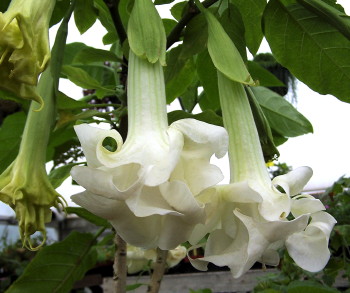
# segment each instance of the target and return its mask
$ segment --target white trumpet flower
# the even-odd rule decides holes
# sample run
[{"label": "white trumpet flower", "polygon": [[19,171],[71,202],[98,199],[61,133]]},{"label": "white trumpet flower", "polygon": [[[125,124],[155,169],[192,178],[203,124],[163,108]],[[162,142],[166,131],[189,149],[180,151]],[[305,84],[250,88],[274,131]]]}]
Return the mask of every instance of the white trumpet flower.
[{"label": "white trumpet flower", "polygon": [[[207,264],[211,262],[219,266],[228,266],[235,278],[239,277],[247,271],[257,261],[271,265],[277,265],[279,261],[277,250],[285,244],[292,257],[300,267],[314,271],[322,269],[327,262],[328,240],[329,234],[334,224],[333,217],[322,211],[325,207],[319,200],[308,198],[308,204],[304,206],[299,205],[304,201],[299,194],[312,176],[312,170],[308,167],[301,167],[296,169],[288,174],[277,177],[271,181],[265,164],[257,130],[246,93],[242,85],[229,79],[218,71],[220,99],[223,113],[224,123],[229,135],[229,151],[231,178],[229,185],[213,187],[201,193],[197,198],[206,206],[207,220],[205,224],[198,224],[190,238],[191,244],[196,244],[205,234],[210,233],[205,248],[204,258],[196,259],[191,261],[194,266],[201,270],[206,270]],[[314,243],[323,249],[309,253]],[[289,221],[287,218],[291,211],[296,219]],[[298,242],[306,244],[305,249]],[[307,225],[311,213],[311,223]],[[284,190],[279,191],[279,187]]]},{"label": "white trumpet flower", "polygon": [[[192,119],[178,120],[168,127],[166,111],[164,81],[162,66],[159,62],[153,64],[144,59],[138,57],[130,50],[129,59],[128,92],[128,135],[124,144],[118,132],[114,130],[103,130],[82,124],[75,127],[87,160],[87,167],[74,167],[71,173],[74,179],[87,190],[83,193],[72,196],[73,201],[92,212],[110,221],[120,236],[131,245],[147,248],[159,247],[164,250],[172,249],[187,240],[195,225],[205,220],[204,206],[196,200],[195,196],[203,190],[220,182],[223,176],[219,168],[209,163],[214,152],[217,157],[222,157],[226,153],[228,144],[227,132],[223,128]],[[106,137],[114,138],[118,146],[116,152],[110,152],[101,145]]]}]

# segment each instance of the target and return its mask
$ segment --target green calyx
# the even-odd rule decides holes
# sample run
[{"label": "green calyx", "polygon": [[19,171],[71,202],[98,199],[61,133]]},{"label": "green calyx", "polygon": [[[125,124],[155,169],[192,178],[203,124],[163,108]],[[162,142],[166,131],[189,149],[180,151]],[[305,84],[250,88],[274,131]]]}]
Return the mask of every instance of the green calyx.
[{"label": "green calyx", "polygon": [[135,0],[134,6],[130,16],[127,30],[129,43],[131,50],[138,56],[147,59],[150,63],[155,63],[159,60],[162,66],[166,65],[166,35],[163,23],[155,7],[151,0]]},{"label": "green calyx", "polygon": [[51,15],[56,1],[52,0],[44,0],[40,1],[30,0],[13,0],[5,13],[0,13],[0,89],[6,90],[11,92],[22,98],[37,101],[42,107],[43,103],[43,99],[37,91],[36,87],[39,74],[44,71],[50,58],[49,39],[48,32]]},{"label": "green calyx", "polygon": [[[15,211],[18,221],[21,239],[24,246],[31,250],[37,250],[45,243],[46,235],[45,223],[50,222],[52,213],[50,209],[52,207],[59,209],[65,205],[65,201],[54,189],[49,181],[43,165],[32,162],[28,156],[19,156],[0,176],[0,200],[9,205]],[[43,237],[42,243],[38,247],[33,247],[31,241],[30,236],[38,231],[41,232]],[[38,151],[42,151],[38,145]]]}]

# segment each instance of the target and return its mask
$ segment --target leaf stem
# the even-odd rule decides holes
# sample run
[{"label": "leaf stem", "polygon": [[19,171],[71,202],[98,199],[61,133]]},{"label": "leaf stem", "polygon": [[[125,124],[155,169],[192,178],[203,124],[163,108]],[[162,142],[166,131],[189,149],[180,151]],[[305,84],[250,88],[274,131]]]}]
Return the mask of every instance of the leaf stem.
[{"label": "leaf stem", "polygon": [[[175,42],[179,41],[182,32],[185,27],[193,17],[194,17],[200,13],[200,11],[197,6],[191,4],[188,10],[170,33],[167,38],[167,49],[172,46]],[[212,5],[218,1],[219,0],[206,0],[200,3],[206,8],[210,7]]]},{"label": "leaf stem", "polygon": [[125,241],[117,234],[115,236],[115,245],[116,249],[114,263],[114,277],[116,289],[115,293],[124,293],[126,292],[126,288],[127,266],[126,260],[127,256],[127,246]]},{"label": "leaf stem", "polygon": [[165,270],[166,266],[166,262],[168,251],[166,250],[162,250],[159,248],[157,248],[157,257],[156,261],[154,265],[153,273],[152,274],[150,283],[148,287],[147,293],[158,293],[160,288],[161,283]]}]

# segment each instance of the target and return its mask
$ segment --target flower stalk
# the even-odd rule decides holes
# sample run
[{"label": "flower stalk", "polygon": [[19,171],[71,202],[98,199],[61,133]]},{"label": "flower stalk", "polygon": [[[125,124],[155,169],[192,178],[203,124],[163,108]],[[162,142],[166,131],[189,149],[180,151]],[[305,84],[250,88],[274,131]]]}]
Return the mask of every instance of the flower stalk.
[{"label": "flower stalk", "polygon": [[114,263],[113,267],[114,269],[114,276],[116,292],[119,293],[125,293],[126,291],[127,266],[127,245],[125,241],[117,234],[115,234],[115,247],[116,249]]},{"label": "flower stalk", "polygon": [[168,252],[167,250],[162,250],[158,248],[157,249],[157,256],[156,260],[152,274],[150,283],[148,287],[147,293],[158,293],[160,289],[161,282],[165,272],[166,267],[166,263]]}]

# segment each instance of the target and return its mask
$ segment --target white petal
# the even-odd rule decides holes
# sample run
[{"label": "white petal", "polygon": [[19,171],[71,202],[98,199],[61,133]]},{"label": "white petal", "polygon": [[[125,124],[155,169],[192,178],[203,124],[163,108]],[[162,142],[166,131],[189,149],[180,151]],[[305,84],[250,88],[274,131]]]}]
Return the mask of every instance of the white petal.
[{"label": "white petal", "polygon": [[276,186],[281,186],[289,196],[292,196],[300,193],[303,189],[312,176],[313,173],[311,168],[309,167],[304,166],[296,169],[292,171],[287,174],[275,177],[272,181],[272,184]]},{"label": "white petal", "polygon": [[221,171],[217,166],[210,164],[210,158],[215,152],[219,157],[225,154],[227,150],[227,132],[221,127],[215,126],[199,121],[192,119],[184,119],[174,122],[170,127],[170,129],[175,129],[181,132],[184,137],[184,146],[181,154],[181,158],[171,176],[170,180],[177,180],[185,182],[189,187],[193,194],[199,194],[201,191],[218,183],[223,179],[223,175]]},{"label": "white petal", "polygon": [[137,217],[132,213],[124,202],[107,198],[85,191],[82,193],[74,195],[71,198],[74,202],[95,214],[110,221],[110,222],[120,236],[128,243],[135,246],[147,248],[152,248],[157,247],[158,232],[161,226],[161,217],[159,216],[146,217],[142,218]]},{"label": "white petal", "polygon": [[185,247],[180,245],[181,246],[178,246],[174,249],[173,250],[169,250],[166,262],[167,262],[168,267],[171,267],[169,268],[176,266],[180,261],[186,257],[186,253],[187,251]]},{"label": "white petal", "polygon": [[313,217],[308,227],[302,232],[296,233],[288,237],[286,241],[286,247],[291,257],[293,258],[297,265],[306,270],[312,272],[317,272],[323,269],[326,265],[330,257],[330,253],[328,247],[329,236],[332,229],[336,222],[332,216],[324,212],[318,212],[311,216]]},{"label": "white petal", "polygon": [[[88,167],[80,166],[76,166],[72,168],[71,173],[72,177],[77,183],[85,188],[90,192],[96,194],[106,197],[114,199],[122,200],[128,198],[132,194],[134,195],[140,187],[138,178],[135,178],[136,182],[132,180],[126,191],[121,188],[117,188],[115,181],[115,175],[112,170],[95,169]],[[123,182],[124,184],[128,182],[127,178],[128,172],[123,173],[124,180]],[[117,174],[121,171],[114,170]],[[120,177],[116,176],[120,181]]]},{"label": "white petal", "polygon": [[111,137],[116,140],[117,144],[117,148],[116,153],[120,150],[123,144],[123,140],[119,133],[115,130],[106,130],[90,126],[86,124],[75,125],[74,127],[82,147],[89,166],[93,168],[101,167],[103,161],[108,160],[110,154],[113,154],[102,146],[103,140],[107,137]]},{"label": "white petal", "polygon": [[325,210],[323,203],[319,200],[312,197],[307,197],[303,198],[302,196],[298,197],[294,197],[292,203],[292,208],[291,210],[294,217],[297,217],[304,214],[311,214],[315,213],[319,211]]},{"label": "white petal", "polygon": [[169,139],[169,147],[168,152],[165,157],[156,164],[151,167],[149,171],[145,180],[145,184],[149,186],[156,186],[165,182],[168,180],[175,167],[178,163],[183,148],[184,142],[184,138],[181,132],[177,131],[179,130],[169,128],[167,132]]},{"label": "white petal", "polygon": [[164,215],[171,214],[181,216],[182,214],[174,209],[163,197],[161,192],[158,187],[153,187],[143,186],[138,193],[132,194],[130,196],[126,201],[126,203],[132,212],[138,217],[145,217],[155,215]]},{"label": "white petal", "polygon": [[226,131],[223,127],[217,126],[193,119],[182,119],[172,123],[170,127],[173,127],[179,130],[184,134],[185,138],[185,144],[188,151],[192,151],[193,155],[201,157],[204,154],[210,155],[215,153],[218,158],[222,157],[227,153],[228,145],[228,135]]},{"label": "white petal", "polygon": [[184,218],[183,220],[195,225],[196,224],[204,221],[205,218],[204,205],[198,202],[193,196],[187,185],[185,183],[178,181],[173,181],[171,182],[167,182],[159,186],[159,188],[164,198],[173,209],[183,214]]},{"label": "white petal", "polygon": [[277,190],[271,185],[261,185],[254,183],[250,181],[249,184],[257,192],[258,192],[263,199],[259,206],[259,213],[263,216],[265,220],[271,221],[275,221],[279,220],[284,219],[289,215],[291,208],[291,199],[286,193],[282,193]]}]

